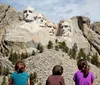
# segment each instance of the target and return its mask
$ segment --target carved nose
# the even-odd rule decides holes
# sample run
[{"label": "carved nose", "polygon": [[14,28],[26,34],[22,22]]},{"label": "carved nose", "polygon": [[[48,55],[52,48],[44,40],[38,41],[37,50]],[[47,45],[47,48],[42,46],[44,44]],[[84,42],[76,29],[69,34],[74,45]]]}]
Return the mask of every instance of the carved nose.
[{"label": "carved nose", "polygon": [[27,18],[29,14],[26,14],[26,16]]},{"label": "carved nose", "polygon": [[40,21],[43,22],[43,20]]}]

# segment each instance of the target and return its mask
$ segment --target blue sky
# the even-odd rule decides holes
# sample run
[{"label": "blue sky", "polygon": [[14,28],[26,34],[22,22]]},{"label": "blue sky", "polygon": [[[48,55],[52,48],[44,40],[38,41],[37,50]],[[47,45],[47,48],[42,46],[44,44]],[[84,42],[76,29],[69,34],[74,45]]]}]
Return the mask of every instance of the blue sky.
[{"label": "blue sky", "polygon": [[19,11],[22,12],[25,7],[27,6],[31,6],[39,13],[43,13],[46,17],[47,19],[52,21],[56,23],[57,23],[61,20],[64,19],[68,19],[74,16],[80,15],[89,17],[90,18],[92,22],[99,21],[100,21],[100,0],[0,0],[0,4],[8,4],[15,8]]}]

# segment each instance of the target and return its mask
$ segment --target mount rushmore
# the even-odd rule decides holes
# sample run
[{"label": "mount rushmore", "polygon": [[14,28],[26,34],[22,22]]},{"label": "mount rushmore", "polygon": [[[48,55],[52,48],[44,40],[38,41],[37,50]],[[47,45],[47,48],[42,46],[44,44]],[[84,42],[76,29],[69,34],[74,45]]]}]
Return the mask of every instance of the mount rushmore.
[{"label": "mount rushmore", "polygon": [[[62,20],[57,24],[54,23],[46,19],[46,18],[43,14],[39,13],[36,12],[33,8],[29,6],[24,9],[22,13],[17,11],[13,8],[7,5],[0,5],[0,29],[1,35],[0,37],[1,45],[4,45],[6,48],[10,50],[11,49],[19,51],[27,50],[28,51],[29,49],[33,49],[35,48],[35,44],[33,43],[39,43],[39,42],[44,46],[45,46],[49,43],[47,42],[50,41],[55,42],[56,38],[59,42],[61,41],[65,41],[70,49],[74,44],[75,43],[77,44],[79,49],[82,48],[84,49],[86,53],[92,52],[90,53],[96,53],[100,54],[100,43],[99,26],[97,27],[96,28],[95,23],[93,24],[90,23],[90,19],[86,17],[82,16],[75,16],[68,20],[69,19]],[[20,46],[18,43],[22,43],[24,44]],[[80,29],[83,28],[84,30]],[[98,23],[99,25],[99,22]],[[80,26],[81,25],[83,26]]]},{"label": "mount rushmore", "polygon": [[[68,48],[72,48],[75,43],[76,43],[78,47],[78,51],[82,48],[86,54],[88,54],[91,56],[97,53],[100,59],[100,22],[94,22],[92,25],[89,18],[84,16],[73,16],[72,18],[59,21],[59,23],[54,23],[49,20],[41,13],[39,13],[29,6],[25,8],[22,12],[18,12],[17,10],[10,6],[9,5],[1,4],[0,7],[0,51],[1,49],[0,58],[0,65],[4,63],[3,61],[8,62],[11,67],[10,68],[12,67],[11,63],[7,60],[7,58],[2,57],[5,50],[9,51],[10,53],[13,49],[14,52],[23,53],[27,52],[28,54],[32,54],[33,50],[36,51],[37,44],[40,43],[45,47],[46,47],[49,41],[52,41],[55,46],[55,41],[62,42],[64,41],[68,47]],[[66,73],[64,73],[65,82],[70,85],[74,85],[73,81],[71,79],[74,73],[74,71],[78,68],[75,66],[76,62],[75,60],[71,60],[67,54],[65,53],[60,52],[62,51],[57,52],[53,50],[49,50],[45,49],[44,48],[45,52],[41,54],[36,54],[38,55],[30,57],[27,59],[25,59],[25,62],[28,67],[28,72],[30,73],[35,71],[38,73],[39,79],[43,84],[44,85],[46,79],[49,74],[50,76],[51,72],[50,71],[54,65],[59,64],[63,66],[65,70]],[[95,85],[99,85],[100,81],[100,75],[99,77],[100,71],[100,69],[90,64],[91,68],[92,69],[96,76],[96,80]],[[44,78],[44,79],[41,78],[45,77]],[[33,68],[34,66],[34,70]]]}]

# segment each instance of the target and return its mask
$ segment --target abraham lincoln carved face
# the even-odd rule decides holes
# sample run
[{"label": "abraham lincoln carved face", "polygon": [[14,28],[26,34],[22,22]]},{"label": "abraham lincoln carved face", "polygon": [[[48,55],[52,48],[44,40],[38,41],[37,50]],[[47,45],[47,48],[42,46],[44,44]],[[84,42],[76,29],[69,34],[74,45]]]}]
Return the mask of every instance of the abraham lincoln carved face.
[{"label": "abraham lincoln carved face", "polygon": [[63,21],[60,26],[60,31],[62,36],[67,37],[73,34],[72,28],[71,27],[71,23],[68,21]]}]

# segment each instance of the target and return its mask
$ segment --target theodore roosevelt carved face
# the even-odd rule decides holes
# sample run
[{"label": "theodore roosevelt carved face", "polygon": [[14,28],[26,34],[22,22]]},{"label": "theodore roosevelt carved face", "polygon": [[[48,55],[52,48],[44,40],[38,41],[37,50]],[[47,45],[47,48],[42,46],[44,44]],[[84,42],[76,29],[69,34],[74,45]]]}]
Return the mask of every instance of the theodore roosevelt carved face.
[{"label": "theodore roosevelt carved face", "polygon": [[26,22],[31,22],[35,20],[36,20],[37,13],[35,11],[32,7],[29,6],[27,7],[23,10],[23,17]]},{"label": "theodore roosevelt carved face", "polygon": [[48,31],[49,29],[49,34],[50,36],[54,36],[56,33],[56,29],[57,31],[55,24],[51,22],[47,22],[46,26],[47,24],[47,27]]}]

